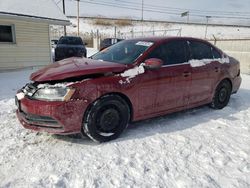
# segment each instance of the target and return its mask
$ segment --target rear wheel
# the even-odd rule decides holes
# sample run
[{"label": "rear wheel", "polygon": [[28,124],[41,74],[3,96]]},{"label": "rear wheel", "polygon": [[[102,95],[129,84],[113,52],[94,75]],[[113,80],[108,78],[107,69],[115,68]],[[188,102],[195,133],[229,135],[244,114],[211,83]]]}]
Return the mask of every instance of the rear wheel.
[{"label": "rear wheel", "polygon": [[230,82],[226,80],[223,80],[217,87],[215,93],[215,95],[214,95],[212,103],[210,105],[212,108],[217,109],[221,109],[225,107],[228,103],[230,99],[231,94],[231,90],[232,90]]},{"label": "rear wheel", "polygon": [[123,131],[127,126],[128,122],[130,118],[130,110],[128,104],[121,97],[114,95],[110,95],[101,98],[94,103],[90,109],[86,112],[83,124],[83,130],[85,134],[89,136],[92,140],[99,142],[104,142],[112,140],[117,138]]}]

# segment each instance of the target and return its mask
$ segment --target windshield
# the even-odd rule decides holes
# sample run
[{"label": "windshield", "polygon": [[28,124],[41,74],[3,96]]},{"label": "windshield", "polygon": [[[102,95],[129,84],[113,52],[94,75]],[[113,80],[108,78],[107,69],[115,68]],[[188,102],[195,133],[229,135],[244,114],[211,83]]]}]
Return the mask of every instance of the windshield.
[{"label": "windshield", "polygon": [[151,46],[153,45],[153,42],[143,41],[128,40],[124,40],[99,52],[91,57],[93,59],[119,63],[122,64],[131,64],[142,54]]},{"label": "windshield", "polygon": [[81,39],[82,38],[76,37],[64,37],[60,39],[58,43],[59,44],[76,45],[83,45],[83,43]]}]

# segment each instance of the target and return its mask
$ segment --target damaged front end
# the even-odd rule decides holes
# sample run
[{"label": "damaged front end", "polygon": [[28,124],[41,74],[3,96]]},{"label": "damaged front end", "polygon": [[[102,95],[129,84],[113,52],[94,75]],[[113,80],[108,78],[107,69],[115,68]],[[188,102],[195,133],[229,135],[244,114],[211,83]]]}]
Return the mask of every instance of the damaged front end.
[{"label": "damaged front end", "polygon": [[102,91],[110,90],[110,88],[115,88],[112,83],[113,79],[120,79],[114,76],[125,71],[128,66],[107,62],[103,62],[87,59],[76,59],[72,58],[46,67],[37,71],[30,76],[31,83],[26,84],[23,88],[18,91],[16,95],[16,104],[18,108],[16,112],[19,120],[25,128],[37,131],[43,131],[55,134],[69,134],[80,133],[82,130],[82,125],[84,114],[91,103],[92,104],[102,93]]},{"label": "damaged front end", "polygon": [[98,92],[95,92],[97,87],[94,82],[104,77],[109,78],[115,74],[111,72],[104,73],[101,73],[67,78],[60,80],[42,81],[44,82],[34,81],[27,84],[16,93],[16,101],[17,109],[16,113],[19,120],[24,127],[25,128],[37,131],[48,132],[54,134],[69,134],[80,133],[81,131],[82,124],[84,113],[89,105],[94,101],[97,96]]},{"label": "damaged front end", "polygon": [[16,95],[16,100],[17,109],[16,113],[19,120],[24,127],[25,128],[37,131],[43,131],[55,134],[68,134],[77,133],[81,132],[81,124],[84,110],[86,109],[88,104],[82,100],[74,100],[73,97],[76,92],[76,88],[71,87],[74,82],[50,83],[43,83],[33,82],[28,84],[20,90],[18,92]]},{"label": "damaged front end", "polygon": [[70,88],[71,83],[67,83],[51,84],[48,83],[44,84],[40,84],[35,82],[33,83],[25,84],[27,85],[23,88],[21,90],[17,95],[18,100],[20,100],[25,96],[31,99],[46,101],[66,101],[70,100],[75,91],[75,89],[71,87]]}]

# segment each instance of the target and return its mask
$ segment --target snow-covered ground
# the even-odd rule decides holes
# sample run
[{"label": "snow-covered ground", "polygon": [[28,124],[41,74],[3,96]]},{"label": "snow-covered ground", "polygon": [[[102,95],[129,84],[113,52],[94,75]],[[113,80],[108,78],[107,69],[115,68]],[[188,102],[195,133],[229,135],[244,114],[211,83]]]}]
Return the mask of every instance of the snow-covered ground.
[{"label": "snow-covered ground", "polygon": [[243,75],[243,82],[241,88],[237,94],[232,96],[229,106],[221,110],[213,110],[206,106],[153,119],[132,124],[119,139],[103,144],[97,144],[86,138],[77,138],[66,136],[55,136],[44,133],[37,133],[24,129],[17,120],[15,116],[15,107],[13,97],[17,89],[24,85],[28,80],[28,76],[33,70],[24,70],[18,72],[0,73],[0,178],[0,187],[75,187],[150,187],[208,187],[212,188],[225,187],[250,187],[250,76]]}]

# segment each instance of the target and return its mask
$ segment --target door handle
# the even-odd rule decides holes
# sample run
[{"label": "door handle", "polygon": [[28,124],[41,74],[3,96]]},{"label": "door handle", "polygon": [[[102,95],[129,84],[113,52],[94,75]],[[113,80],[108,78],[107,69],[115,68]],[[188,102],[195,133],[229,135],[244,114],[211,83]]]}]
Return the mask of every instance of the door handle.
[{"label": "door handle", "polygon": [[219,72],[220,70],[220,68],[219,67],[215,67],[215,72]]},{"label": "door handle", "polygon": [[191,74],[191,72],[183,72],[183,76],[185,77],[189,77]]}]

